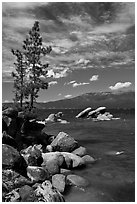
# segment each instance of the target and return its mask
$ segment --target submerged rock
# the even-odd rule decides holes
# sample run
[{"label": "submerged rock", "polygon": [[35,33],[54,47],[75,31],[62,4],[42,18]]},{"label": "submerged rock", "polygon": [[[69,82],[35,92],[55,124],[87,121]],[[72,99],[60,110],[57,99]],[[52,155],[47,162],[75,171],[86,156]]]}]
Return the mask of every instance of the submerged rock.
[{"label": "submerged rock", "polygon": [[86,149],[85,147],[80,146],[79,148],[75,149],[72,153],[77,155],[81,157],[85,155],[86,155],[87,150]]},{"label": "submerged rock", "polygon": [[56,174],[52,176],[52,183],[53,187],[55,187],[59,192],[63,193],[65,189],[66,181],[65,183],[66,176],[62,174]]},{"label": "submerged rock", "polygon": [[69,185],[72,185],[80,187],[85,187],[89,184],[88,181],[80,176],[72,174],[71,174],[67,176],[67,181]]},{"label": "submerged rock", "polygon": [[81,158],[84,160],[85,164],[91,164],[96,162],[96,160],[92,157],[90,155],[86,155]]},{"label": "submerged rock", "polygon": [[73,140],[75,139],[73,138],[66,133],[62,132],[61,131],[53,141],[51,144],[51,147],[52,145],[54,151],[58,151],[65,152],[63,151],[70,152],[71,152],[78,147],[78,145],[77,141]]}]

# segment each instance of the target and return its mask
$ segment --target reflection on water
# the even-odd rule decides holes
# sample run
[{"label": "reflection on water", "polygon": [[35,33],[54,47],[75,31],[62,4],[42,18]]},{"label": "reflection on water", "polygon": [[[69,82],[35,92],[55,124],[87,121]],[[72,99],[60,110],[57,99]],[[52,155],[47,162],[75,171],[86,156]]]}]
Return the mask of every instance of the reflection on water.
[{"label": "reflection on water", "polygon": [[[116,114],[112,113],[116,117],[120,117],[122,120],[115,121],[93,122],[90,120],[85,120],[75,119],[75,116],[78,112],[78,110],[64,110],[64,119],[65,119],[71,122],[68,124],[59,124],[47,125],[46,129],[47,133],[53,134],[57,134],[61,131],[66,132],[76,139],[80,145],[87,147],[88,154],[99,160],[95,164],[89,165],[87,167],[80,170],[73,170],[73,172],[83,177],[89,181],[89,185],[85,189],[80,189],[77,187],[72,187],[69,192],[66,192],[65,197],[66,201],[71,202],[134,202],[135,198],[135,180],[134,176],[135,166],[135,136],[134,131],[135,123],[134,116],[133,112],[125,113],[127,114],[118,112]],[[46,114],[52,113],[58,110],[48,110]],[[121,152],[122,150],[123,154],[116,155],[116,152]]]}]

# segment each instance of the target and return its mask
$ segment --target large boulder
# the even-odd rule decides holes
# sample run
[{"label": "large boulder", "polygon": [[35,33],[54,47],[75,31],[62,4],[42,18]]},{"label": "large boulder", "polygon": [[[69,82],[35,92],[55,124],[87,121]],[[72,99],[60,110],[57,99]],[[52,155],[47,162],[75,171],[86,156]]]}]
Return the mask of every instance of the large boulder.
[{"label": "large boulder", "polygon": [[2,111],[2,115],[8,116],[8,117],[12,118],[16,118],[18,115],[18,111],[15,109],[10,107]]},{"label": "large boulder", "polygon": [[70,185],[72,185],[80,187],[85,187],[89,185],[87,184],[89,184],[87,180],[80,176],[72,174],[71,174],[67,176],[67,183]]},{"label": "large boulder", "polygon": [[73,140],[75,139],[73,138],[66,133],[62,132],[61,131],[53,141],[51,144],[51,147],[52,145],[54,151],[58,151],[65,152],[63,151],[70,152],[71,152],[78,147],[78,145],[77,141]]},{"label": "large boulder", "polygon": [[27,165],[26,162],[19,152],[14,148],[8,145],[4,144],[2,146],[2,165],[3,169],[13,169],[24,174],[26,173],[26,169]]},{"label": "large boulder", "polygon": [[36,145],[32,146],[29,146],[28,148],[21,150],[21,154],[24,158],[26,162],[29,166],[41,166],[42,162],[43,162],[42,153],[42,148],[41,150],[42,146],[40,145]]},{"label": "large boulder", "polygon": [[59,192],[63,193],[65,189],[66,181],[65,182],[66,176],[62,174],[56,174],[52,176],[52,183],[53,187],[55,187]]},{"label": "large boulder", "polygon": [[80,146],[79,148],[75,149],[72,153],[77,155],[81,157],[85,155],[86,155],[87,151],[85,147]]},{"label": "large boulder", "polygon": [[32,181],[38,182],[41,181],[46,181],[44,180],[49,179],[49,172],[43,168],[42,167],[34,166],[28,166],[27,169],[27,175],[31,180]]},{"label": "large boulder", "polygon": [[76,116],[76,118],[83,118],[87,116],[88,114],[92,109],[93,108],[89,107],[85,109]]},{"label": "large boulder", "polygon": [[17,144],[14,138],[7,134],[6,131],[3,131],[2,136],[2,144],[6,144],[11,146],[15,148],[17,148]]},{"label": "large boulder", "polygon": [[41,184],[39,184],[35,191],[37,197],[39,202],[63,202],[65,201],[64,198],[58,190],[54,188],[53,187],[50,181],[48,180],[47,180]]},{"label": "large boulder", "polygon": [[85,165],[85,164],[84,160],[80,157],[72,153],[65,152],[61,152],[61,153],[64,157],[66,162],[67,159],[68,161],[68,157],[72,162],[72,168],[75,168],[80,167],[84,165]]},{"label": "large boulder", "polygon": [[65,161],[65,160],[62,154],[59,153],[61,152],[51,152],[49,153],[42,153],[43,160],[42,167],[47,170],[48,170],[48,172],[52,175],[60,173],[60,167],[63,166],[63,165]]}]

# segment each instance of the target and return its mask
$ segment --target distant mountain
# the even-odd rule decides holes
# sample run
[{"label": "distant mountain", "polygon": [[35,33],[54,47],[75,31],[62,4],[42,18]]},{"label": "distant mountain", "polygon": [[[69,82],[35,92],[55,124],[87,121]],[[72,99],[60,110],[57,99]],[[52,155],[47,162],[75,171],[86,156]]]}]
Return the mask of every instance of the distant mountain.
[{"label": "distant mountain", "polygon": [[135,108],[135,92],[131,91],[127,91],[129,92],[105,92],[91,93],[87,93],[73,98],[56,101],[55,101],[44,103],[39,104],[38,106],[42,108],[56,108],[54,109],[67,108],[81,109],[88,107],[96,108],[100,106],[104,106],[110,109],[120,109],[118,108],[126,109]]}]

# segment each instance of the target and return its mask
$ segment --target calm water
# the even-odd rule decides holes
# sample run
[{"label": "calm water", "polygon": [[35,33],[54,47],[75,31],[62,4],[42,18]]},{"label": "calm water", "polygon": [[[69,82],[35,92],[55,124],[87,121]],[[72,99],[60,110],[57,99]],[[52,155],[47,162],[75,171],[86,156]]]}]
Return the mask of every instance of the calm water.
[{"label": "calm water", "polygon": [[[64,116],[63,118],[71,122],[68,124],[47,124],[46,129],[47,133],[57,135],[61,130],[69,134],[77,140],[79,144],[87,148],[88,154],[99,160],[96,163],[91,165],[91,164],[87,167],[80,170],[74,170],[73,172],[83,177],[89,181],[89,185],[85,189],[80,189],[75,187],[71,188],[69,192],[66,192],[65,196],[66,202],[130,202],[134,202],[135,198],[135,184],[134,180],[135,160],[135,125],[134,112],[128,111],[127,112],[111,111],[112,115],[113,113],[115,117],[120,117],[120,120],[112,121],[94,122],[90,120],[74,119],[79,110],[63,110]],[[46,118],[50,113],[59,112],[56,110],[42,110],[39,115],[41,119],[44,117]],[[120,155],[112,154],[118,151],[124,151],[124,153]]]}]

